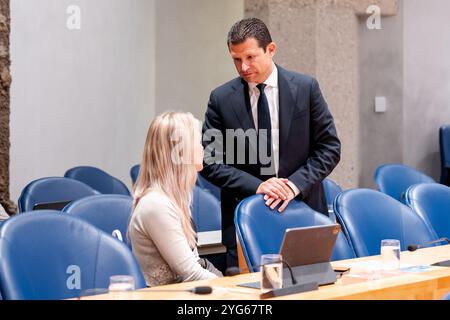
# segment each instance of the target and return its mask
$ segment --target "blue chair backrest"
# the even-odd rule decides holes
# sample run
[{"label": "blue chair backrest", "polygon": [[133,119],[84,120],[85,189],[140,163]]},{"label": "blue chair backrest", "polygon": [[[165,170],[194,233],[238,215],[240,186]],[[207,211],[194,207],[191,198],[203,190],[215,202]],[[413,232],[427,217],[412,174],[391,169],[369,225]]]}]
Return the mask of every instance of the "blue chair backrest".
[{"label": "blue chair backrest", "polygon": [[195,185],[193,196],[192,211],[192,217],[196,226],[197,233],[198,232],[221,230],[221,207],[219,201],[210,193]]},{"label": "blue chair backrest", "polygon": [[104,171],[98,168],[89,166],[79,166],[73,168],[66,171],[63,177],[74,179],[82,182],[88,185],[103,194],[112,194],[131,195],[127,187],[123,182]]},{"label": "blue chair backrest", "polygon": [[444,298],[444,300],[450,300],[450,291]]},{"label": "blue chair backrest", "polygon": [[[235,222],[237,234],[248,266],[251,272],[259,270],[260,258],[262,254],[273,253],[278,253],[281,246],[283,237],[287,228],[304,227],[333,224],[333,221],[324,215],[315,211],[302,202],[295,200],[291,201],[282,215],[266,206],[262,195],[255,195],[241,201],[235,212]],[[354,253],[342,232],[340,232],[332,255],[332,260],[350,259],[355,257]]]},{"label": "blue chair backrest", "polygon": [[378,190],[404,203],[404,195],[406,191],[411,185],[421,183],[435,182],[434,179],[411,167],[401,164],[385,164],[380,166],[376,169],[374,177]]},{"label": "blue chair backrest", "polygon": [[336,220],[334,212],[334,201],[337,195],[342,192],[341,188],[337,183],[332,180],[328,178],[325,178],[322,182],[324,189],[327,204],[328,210],[328,215],[331,220],[335,222]]},{"label": "blue chair backrest", "polygon": [[409,244],[419,244],[437,239],[437,235],[428,222],[424,220],[411,209],[407,206],[387,195],[380,192],[368,189],[352,189],[344,191],[336,198],[335,205],[335,212],[338,220],[343,228],[355,251],[357,256],[361,257],[380,254],[380,248],[381,240],[386,239],[396,239],[400,240],[402,250],[406,249]]},{"label": "blue chair backrest", "polygon": [[139,173],[140,168],[140,164],[135,164],[130,170],[130,175],[133,185],[136,183]]},{"label": "blue chair backrest", "polygon": [[18,201],[19,212],[32,211],[35,204],[42,203],[69,201],[80,199],[80,198],[92,195],[98,194],[100,193],[87,185],[79,181],[72,179],[60,177],[50,177],[46,178],[42,178],[31,182],[23,189]]},{"label": "blue chair backrest", "polygon": [[126,245],[112,238],[100,230],[80,219],[50,211],[43,211],[37,214],[25,215],[17,215],[6,222],[0,230],[0,289],[4,299],[62,299],[79,297],[82,291],[95,288],[108,288],[110,275],[129,275],[134,276],[137,288],[145,288],[145,281],[137,262],[130,250]]},{"label": "blue chair backrest", "polygon": [[450,186],[450,125],[446,125],[441,127],[439,133],[440,144],[441,166],[441,174],[440,183]]},{"label": "blue chair backrest", "polygon": [[86,221],[110,235],[115,236],[128,244],[127,237],[126,237],[128,225],[131,214],[133,200],[130,196],[118,195],[94,195],[74,201],[67,205],[62,211],[68,214],[74,216]]},{"label": "blue chair backrest", "polygon": [[216,186],[199,174],[198,175],[196,182],[196,185],[203,189],[204,190],[210,193],[219,201],[221,200],[221,194],[220,196],[221,191],[219,187]]},{"label": "blue chair backrest", "polygon": [[450,238],[450,187],[441,184],[433,183],[427,183],[423,184],[412,185],[406,192],[406,203],[418,214],[425,220],[429,221],[439,237],[446,237]]}]

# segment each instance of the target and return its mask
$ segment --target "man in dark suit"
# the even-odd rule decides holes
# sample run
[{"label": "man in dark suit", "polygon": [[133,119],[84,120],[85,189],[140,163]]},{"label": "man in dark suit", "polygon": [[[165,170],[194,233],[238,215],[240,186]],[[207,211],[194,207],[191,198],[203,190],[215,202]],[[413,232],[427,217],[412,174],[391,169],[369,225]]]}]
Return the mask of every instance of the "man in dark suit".
[{"label": "man in dark suit", "polygon": [[212,91],[210,97],[203,127],[203,141],[205,148],[205,165],[201,174],[208,180],[221,188],[222,224],[222,240],[227,249],[227,266],[237,266],[236,237],[234,223],[234,211],[237,205],[242,199],[255,194],[263,194],[267,205],[281,213],[293,198],[297,198],[303,201],[316,211],[327,214],[327,209],[324,192],[321,182],[334,168],[340,160],[340,146],[332,116],[320,90],[318,82],[310,76],[288,71],[273,63],[276,47],[265,24],[261,20],[253,18],[239,21],[233,25],[228,35],[228,48],[240,77],[230,81]]}]

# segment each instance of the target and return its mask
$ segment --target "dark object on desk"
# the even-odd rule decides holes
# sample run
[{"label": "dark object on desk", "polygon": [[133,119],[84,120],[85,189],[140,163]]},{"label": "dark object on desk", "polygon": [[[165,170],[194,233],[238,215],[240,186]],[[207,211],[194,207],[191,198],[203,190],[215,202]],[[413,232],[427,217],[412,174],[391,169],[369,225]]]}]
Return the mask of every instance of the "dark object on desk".
[{"label": "dark object on desk", "polygon": [[336,276],[330,263],[332,253],[340,228],[339,224],[287,229],[284,236],[280,251],[283,258],[292,268],[293,275],[297,280],[298,284],[314,283],[315,282],[319,285],[330,284],[336,282]]},{"label": "dark object on desk", "polygon": [[318,284],[314,282],[312,283],[298,284],[279,289],[275,289],[264,293],[260,295],[260,299],[265,299],[274,297],[278,297],[292,294],[311,291],[318,290]]},{"label": "dark object on desk", "polygon": [[190,290],[189,291],[195,294],[208,294],[212,293],[212,288],[209,286],[198,286],[200,287],[196,287]]},{"label": "dark object on desk", "polygon": [[252,282],[237,284],[237,286],[243,287],[256,289],[260,289],[260,282],[258,281],[254,282]]},{"label": "dark object on desk", "polygon": [[198,286],[191,289],[157,289],[149,291],[146,292],[190,292],[196,294],[205,295],[203,294],[208,294],[212,293],[213,290],[212,287],[208,286]]},{"label": "dark object on desk", "polygon": [[338,279],[340,278],[345,274],[349,273],[350,272],[350,268],[348,267],[335,267],[333,268],[335,273],[335,274]]},{"label": "dark object on desk", "polygon": [[447,261],[443,261],[432,264],[431,266],[449,267],[450,267],[450,260],[445,260]]},{"label": "dark object on desk", "polygon": [[65,206],[71,202],[72,201],[59,201],[57,202],[50,202],[36,203],[33,207],[33,211],[38,210],[57,210],[61,211]]}]

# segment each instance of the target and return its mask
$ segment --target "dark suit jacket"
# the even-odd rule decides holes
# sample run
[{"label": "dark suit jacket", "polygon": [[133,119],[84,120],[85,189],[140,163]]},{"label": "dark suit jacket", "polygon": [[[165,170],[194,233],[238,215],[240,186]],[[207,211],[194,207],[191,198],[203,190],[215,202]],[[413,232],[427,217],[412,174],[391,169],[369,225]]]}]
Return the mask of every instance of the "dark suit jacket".
[{"label": "dark suit jacket", "polygon": [[[332,116],[323,97],[317,81],[313,78],[302,74],[291,72],[278,66],[279,100],[279,164],[278,177],[287,178],[295,184],[301,192],[298,197],[315,210],[327,214],[327,210],[323,188],[321,182],[334,168],[340,160],[340,142],[338,138]],[[260,183],[271,176],[260,176],[260,163],[239,163],[227,161],[226,154],[229,150],[219,153],[219,158],[223,159],[223,163],[208,164],[208,151],[207,147],[213,140],[204,142],[205,150],[205,165],[201,174],[212,183],[221,187],[222,225],[223,230],[233,224],[234,211],[239,201],[255,193]],[[203,127],[203,132],[209,129],[217,129],[223,134],[223,146],[226,146],[226,129],[255,129],[252,115],[247,83],[239,77],[213,90],[210,97]],[[255,146],[245,139],[245,143],[236,141],[235,149],[244,148],[247,153],[255,151]]]}]

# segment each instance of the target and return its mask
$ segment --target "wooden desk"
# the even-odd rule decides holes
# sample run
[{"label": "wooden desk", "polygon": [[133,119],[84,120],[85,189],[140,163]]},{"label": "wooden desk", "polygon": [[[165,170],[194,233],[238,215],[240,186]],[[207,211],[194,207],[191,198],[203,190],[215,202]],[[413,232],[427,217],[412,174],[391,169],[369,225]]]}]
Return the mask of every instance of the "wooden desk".
[{"label": "wooden desk", "polygon": [[[442,299],[450,290],[450,268],[440,267],[430,267],[426,272],[412,273],[398,272],[394,275],[387,276],[381,272],[375,271],[371,273],[366,271],[373,270],[372,266],[380,261],[379,256],[333,262],[333,266],[351,266],[350,274],[344,276],[333,285],[321,286],[318,290],[281,297],[274,299],[370,299],[374,300],[395,299]],[[241,288],[237,284],[259,280],[259,273],[251,273],[231,277],[177,284],[145,289],[122,295],[122,299],[164,299],[175,300],[179,299],[188,300],[196,299],[211,300],[215,299],[226,300],[254,300],[259,299],[259,289]],[[429,265],[439,261],[450,259],[450,245],[424,249],[413,252],[401,252],[401,266],[405,267],[409,265]],[[208,285],[213,287],[213,293],[208,295],[198,295],[188,292],[156,292],[155,290],[165,289],[170,290],[188,289],[202,285]],[[88,297],[90,299],[114,299],[110,294]]]}]

